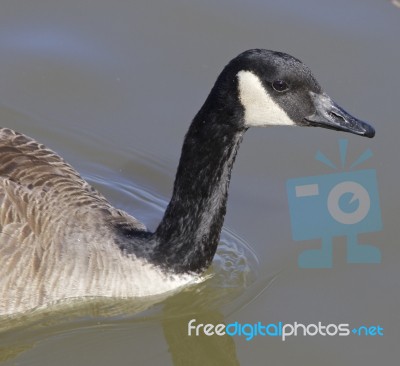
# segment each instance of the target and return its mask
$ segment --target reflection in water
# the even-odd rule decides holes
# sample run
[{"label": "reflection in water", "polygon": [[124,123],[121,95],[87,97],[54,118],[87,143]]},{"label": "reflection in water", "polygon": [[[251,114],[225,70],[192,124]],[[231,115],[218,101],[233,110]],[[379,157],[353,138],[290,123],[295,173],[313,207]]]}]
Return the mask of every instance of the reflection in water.
[{"label": "reflection in water", "polygon": [[162,324],[165,338],[175,365],[199,364],[213,365],[222,364],[233,365],[237,364],[234,341],[232,337],[226,336],[214,336],[208,337],[204,335],[192,337],[187,336],[187,329],[188,321],[194,318],[200,323],[210,323],[214,325],[225,322],[225,317],[234,313],[246,306],[274,282],[276,276],[269,279],[255,283],[244,291],[243,287],[224,288],[211,285],[212,277],[201,284],[192,286],[166,299],[161,297],[148,299],[123,300],[119,299],[81,299],[53,306],[47,309],[31,311],[14,318],[4,318],[1,322],[0,336],[2,341],[0,348],[0,362],[15,358],[21,353],[37,346],[43,341],[59,334],[67,334],[77,330],[81,333],[115,329],[126,326],[133,329],[149,322]]},{"label": "reflection in water", "polygon": [[251,302],[267,288],[272,284],[276,276],[259,282],[246,290],[245,294],[237,295],[244,289],[224,289],[203,285],[203,289],[196,291],[184,291],[164,301],[163,314],[161,320],[166,341],[167,341],[173,362],[175,366],[192,365],[239,365],[237,358],[234,338],[227,335],[221,336],[214,335],[208,336],[200,332],[198,336],[188,336],[188,322],[196,318],[196,324],[224,324],[226,316],[236,312]]},{"label": "reflection in water", "polygon": [[148,299],[123,300],[119,299],[79,299],[56,305],[46,309],[30,311],[13,318],[5,318],[1,320],[0,336],[1,340],[0,353],[0,362],[13,359],[23,352],[35,347],[48,338],[61,334],[74,333],[78,328],[80,333],[93,332],[97,333],[103,330],[119,329],[120,327],[127,326],[132,329],[139,327],[143,324],[156,322],[161,324],[168,347],[175,365],[215,365],[233,365],[237,364],[234,340],[229,336],[213,336],[209,337],[204,335],[188,337],[187,332],[188,322],[192,319],[196,319],[196,323],[207,323],[214,324],[225,323],[225,317],[231,315],[251,302],[274,282],[277,276],[251,284],[250,288],[238,287],[224,288],[211,285],[211,278],[201,284],[192,286],[172,296],[166,298],[161,296]]},{"label": "reflection in water", "polygon": [[169,299],[166,301],[164,309],[164,318],[162,322],[165,337],[168,344],[174,366],[199,365],[239,365],[236,355],[236,351],[233,338],[227,335],[223,336],[206,336],[203,332],[196,336],[188,336],[188,322],[192,319],[196,319],[196,323],[211,324],[216,325],[224,322],[224,316],[217,310],[204,311],[193,306],[193,312],[183,316],[176,316],[176,308],[183,303],[190,303],[193,298],[190,294],[185,293]]}]

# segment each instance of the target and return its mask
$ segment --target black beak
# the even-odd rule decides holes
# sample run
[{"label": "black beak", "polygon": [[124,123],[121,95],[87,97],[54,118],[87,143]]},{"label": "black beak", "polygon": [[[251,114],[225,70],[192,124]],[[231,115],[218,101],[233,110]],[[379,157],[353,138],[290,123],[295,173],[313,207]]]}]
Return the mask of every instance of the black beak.
[{"label": "black beak", "polygon": [[315,107],[315,112],[311,115],[305,118],[307,126],[316,126],[335,130],[348,132],[371,138],[375,136],[375,131],[373,127],[366,123],[352,116],[335,103],[328,95],[310,92],[311,97]]}]

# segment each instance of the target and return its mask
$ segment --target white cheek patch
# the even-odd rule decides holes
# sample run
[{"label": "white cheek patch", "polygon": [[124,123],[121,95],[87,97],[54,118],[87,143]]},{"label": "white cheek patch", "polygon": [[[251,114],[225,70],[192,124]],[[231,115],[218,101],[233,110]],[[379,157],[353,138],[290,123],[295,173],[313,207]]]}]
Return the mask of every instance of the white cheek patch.
[{"label": "white cheek patch", "polygon": [[291,126],[296,125],[295,123],[287,114],[273,99],[268,93],[257,76],[250,71],[241,71],[237,74],[238,80],[239,97],[245,111],[245,126],[259,126],[280,125]]}]

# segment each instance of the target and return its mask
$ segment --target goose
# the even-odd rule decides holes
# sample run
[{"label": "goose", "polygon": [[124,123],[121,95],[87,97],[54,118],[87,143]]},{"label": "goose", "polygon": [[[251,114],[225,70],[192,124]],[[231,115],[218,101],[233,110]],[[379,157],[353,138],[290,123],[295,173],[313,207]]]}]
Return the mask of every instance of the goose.
[{"label": "goose", "polygon": [[373,127],[349,114],[339,106],[325,93],[308,68],[299,60],[285,53],[262,49],[251,49],[233,58],[221,72],[203,105],[191,123],[184,140],[171,198],[161,222],[154,232],[147,231],[145,226],[129,214],[111,205],[105,197],[83,179],[76,170],[58,155],[33,139],[7,128],[0,129],[0,315],[8,315],[43,307],[72,298],[95,297],[140,298],[169,292],[199,280],[212,261],[218,245],[225,214],[232,167],[244,134],[250,127],[285,126],[316,126],[372,138],[375,134]]}]

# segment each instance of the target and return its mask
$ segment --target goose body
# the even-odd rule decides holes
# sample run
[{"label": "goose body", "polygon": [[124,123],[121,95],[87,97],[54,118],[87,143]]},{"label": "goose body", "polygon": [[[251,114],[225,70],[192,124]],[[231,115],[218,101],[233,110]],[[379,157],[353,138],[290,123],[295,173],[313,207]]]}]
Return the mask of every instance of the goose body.
[{"label": "goose body", "polygon": [[372,127],[350,115],[334,103],[323,91],[307,67],[298,60],[284,53],[258,49],[244,52],[232,60],[222,71],[204,104],[193,120],[185,137],[171,200],[160,224],[155,232],[148,232],[143,224],[125,212],[111,206],[105,197],[83,180],[77,172],[57,154],[27,136],[6,128],[0,129],[0,315],[13,314],[68,298],[85,297],[142,297],[164,293],[198,280],[200,275],[210,264],[216,251],[225,213],[231,170],[239,146],[245,132],[249,127],[274,125],[299,126],[318,126],[373,137],[374,131]]}]

